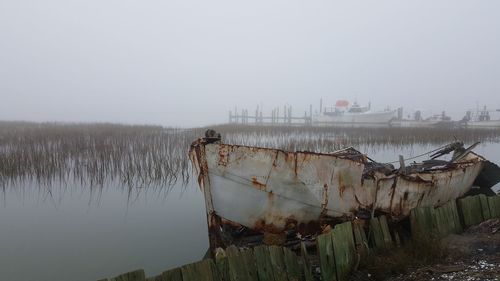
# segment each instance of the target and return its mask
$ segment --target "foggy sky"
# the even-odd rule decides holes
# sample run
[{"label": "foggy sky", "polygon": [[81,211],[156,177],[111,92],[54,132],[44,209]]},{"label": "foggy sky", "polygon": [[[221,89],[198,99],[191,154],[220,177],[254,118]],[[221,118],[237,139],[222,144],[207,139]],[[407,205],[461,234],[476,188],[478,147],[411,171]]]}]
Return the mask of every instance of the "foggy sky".
[{"label": "foggy sky", "polygon": [[247,107],[251,113],[257,105],[263,105],[265,112],[276,106],[291,105],[298,116],[309,109],[309,103],[318,109],[320,97],[327,104],[332,104],[338,99],[358,100],[361,104],[370,102],[375,109],[403,106],[405,110],[424,109],[437,113],[444,109],[458,119],[466,109],[486,104],[494,110],[500,107],[500,1],[288,1],[204,1],[46,0],[42,1],[2,0],[0,4],[0,120],[64,121],[142,123],[172,126],[197,126],[226,122],[229,109]]}]

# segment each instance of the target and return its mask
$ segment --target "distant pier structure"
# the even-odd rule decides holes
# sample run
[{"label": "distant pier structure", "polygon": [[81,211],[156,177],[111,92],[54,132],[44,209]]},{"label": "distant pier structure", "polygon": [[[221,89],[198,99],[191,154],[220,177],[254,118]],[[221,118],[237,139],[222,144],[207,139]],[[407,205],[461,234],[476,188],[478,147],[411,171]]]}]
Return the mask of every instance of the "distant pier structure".
[{"label": "distant pier structure", "polygon": [[264,115],[261,108],[257,107],[255,111],[250,113],[247,109],[243,109],[239,110],[235,107],[234,111],[229,111],[229,124],[244,124],[267,125],[311,125],[313,112],[312,111],[312,105],[310,105],[309,112],[305,111],[303,116],[293,116],[292,106],[287,106],[285,105],[280,112],[280,107],[273,108],[270,115]]}]

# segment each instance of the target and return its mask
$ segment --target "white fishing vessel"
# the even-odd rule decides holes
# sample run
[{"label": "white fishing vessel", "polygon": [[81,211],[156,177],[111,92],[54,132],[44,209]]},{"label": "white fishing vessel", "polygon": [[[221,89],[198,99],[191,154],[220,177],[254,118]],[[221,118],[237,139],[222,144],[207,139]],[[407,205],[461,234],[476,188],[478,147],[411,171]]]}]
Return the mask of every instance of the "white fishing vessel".
[{"label": "white fishing vessel", "polygon": [[426,118],[423,118],[420,110],[417,110],[414,114],[412,119],[394,119],[390,121],[390,127],[413,128],[426,128],[447,127],[451,127],[455,125],[455,122],[451,120],[451,117],[447,116],[444,111],[440,114],[436,114]]},{"label": "white fishing vessel", "polygon": [[352,105],[347,101],[343,100],[339,100],[334,107],[322,109],[321,112],[313,117],[313,124],[318,125],[340,125],[338,126],[347,125],[388,125],[391,119],[395,117],[396,110],[372,111],[370,105],[366,106],[360,106],[356,101]]},{"label": "white fishing vessel", "polygon": [[500,117],[499,110],[494,111],[492,110],[488,110],[486,106],[481,110],[476,110],[475,112],[471,111],[468,111],[462,121],[467,127],[474,128],[500,128]]}]

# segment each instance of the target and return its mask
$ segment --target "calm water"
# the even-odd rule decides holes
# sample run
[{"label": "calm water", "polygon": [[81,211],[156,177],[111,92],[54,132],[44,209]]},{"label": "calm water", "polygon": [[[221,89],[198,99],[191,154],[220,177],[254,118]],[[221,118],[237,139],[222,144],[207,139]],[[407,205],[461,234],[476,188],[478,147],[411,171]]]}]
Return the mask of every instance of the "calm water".
[{"label": "calm water", "polygon": [[[95,280],[105,277],[109,277],[138,268],[145,268],[148,277],[170,268],[201,259],[208,247],[207,229],[203,197],[194,181],[185,187],[178,185],[169,190],[142,189],[129,195],[126,188],[117,186],[104,188],[100,193],[96,188],[91,192],[89,188],[73,186],[53,186],[49,188],[28,185],[21,187],[7,188],[1,197],[0,208],[0,275],[3,280],[41,281],[46,280]],[[400,148],[384,148],[360,147],[361,151],[382,162],[397,160],[397,155],[413,156],[435,148],[435,146],[416,146]],[[500,144],[481,144],[475,151],[500,164]]]},{"label": "calm water", "polygon": [[115,187],[105,189],[99,197],[81,188],[52,188],[53,199],[46,192],[38,193],[39,189],[27,186],[16,192],[7,189],[0,211],[0,280],[76,280],[95,280],[105,277],[109,277],[138,268],[144,268],[149,275],[156,274],[166,269],[201,259],[208,247],[207,231],[203,197],[198,188],[190,185],[185,188],[181,186],[175,186],[167,195],[163,192],[142,192],[129,201],[127,192]]}]

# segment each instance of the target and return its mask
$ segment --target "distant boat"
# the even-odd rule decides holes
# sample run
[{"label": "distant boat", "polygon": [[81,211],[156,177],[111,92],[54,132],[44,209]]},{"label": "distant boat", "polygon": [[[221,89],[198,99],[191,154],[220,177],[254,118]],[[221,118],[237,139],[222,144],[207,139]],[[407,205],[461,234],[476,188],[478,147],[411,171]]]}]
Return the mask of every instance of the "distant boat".
[{"label": "distant boat", "polygon": [[448,128],[456,126],[456,122],[451,120],[451,117],[447,116],[444,110],[441,114],[437,114],[430,117],[424,119],[421,114],[420,109],[414,113],[414,119],[394,119],[390,121],[390,127],[415,128],[423,128],[446,127]]},{"label": "distant boat", "polygon": [[375,124],[384,125],[388,125],[391,119],[395,117],[396,110],[372,111],[370,105],[366,106],[360,106],[356,101],[349,107],[349,102],[345,100],[337,100],[335,107],[326,108],[321,112],[313,117],[313,124],[318,125],[377,125]]},{"label": "distant boat", "polygon": [[466,114],[462,120],[466,127],[477,128],[500,128],[500,119],[493,119],[491,113],[496,111],[488,110],[485,105],[482,110],[476,110],[476,112],[471,111],[467,111]]}]

